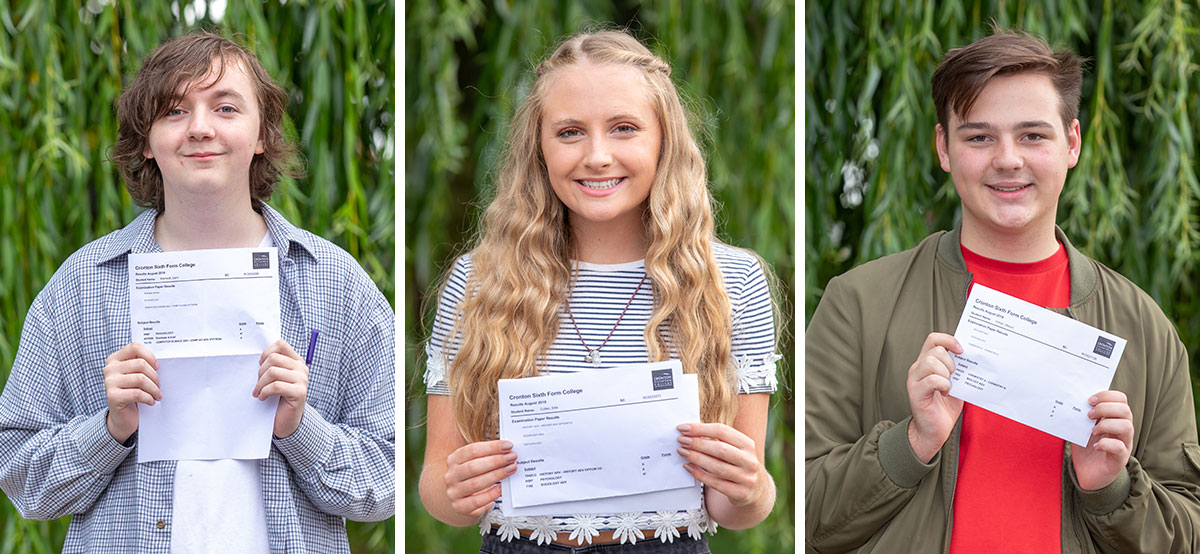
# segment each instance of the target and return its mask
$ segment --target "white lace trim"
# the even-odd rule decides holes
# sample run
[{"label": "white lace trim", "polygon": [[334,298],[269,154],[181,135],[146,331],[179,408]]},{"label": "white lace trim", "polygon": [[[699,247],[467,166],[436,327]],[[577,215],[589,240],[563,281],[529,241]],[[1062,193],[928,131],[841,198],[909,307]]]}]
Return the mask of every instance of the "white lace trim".
[{"label": "white lace trim", "polygon": [[426,367],[423,379],[427,388],[431,388],[438,383],[445,381],[447,365],[446,355],[441,350],[436,348],[431,344],[426,344]]},{"label": "white lace trim", "polygon": [[738,377],[738,385],[739,393],[748,393],[754,388],[769,387],[773,390],[777,388],[778,382],[775,363],[783,357],[774,352],[755,358],[748,355],[734,356],[734,362]]},{"label": "white lace trim", "polygon": [[703,508],[684,511],[659,511],[652,514],[633,512],[617,514],[574,514],[568,517],[538,516],[505,516],[499,507],[495,507],[480,519],[480,534],[488,534],[497,525],[496,533],[502,541],[507,542],[520,537],[522,529],[530,531],[529,540],[536,541],[539,545],[552,543],[558,533],[569,533],[569,539],[580,545],[592,543],[592,538],[599,535],[600,531],[610,529],[614,531],[614,537],[624,543],[636,544],[637,540],[645,540],[648,531],[652,531],[652,538],[656,538],[665,543],[671,543],[680,536],[678,527],[686,527],[688,536],[699,540],[705,532],[715,534],[717,527]]}]

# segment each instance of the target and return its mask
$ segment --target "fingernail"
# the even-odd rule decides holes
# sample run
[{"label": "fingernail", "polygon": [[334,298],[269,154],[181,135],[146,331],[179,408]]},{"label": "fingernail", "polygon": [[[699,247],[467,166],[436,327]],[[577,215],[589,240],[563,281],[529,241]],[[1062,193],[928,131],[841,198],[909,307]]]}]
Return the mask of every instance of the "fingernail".
[{"label": "fingernail", "polygon": [[517,467],[516,463],[508,465],[505,469],[506,473],[512,473],[516,471]]},{"label": "fingernail", "polygon": [[1089,398],[1089,403],[1093,405],[1095,405],[1096,404],[1098,400],[1097,396],[1093,396]]},{"label": "fingernail", "polygon": [[511,450],[513,446],[513,444],[511,441],[503,440],[500,445],[501,449],[504,450]]},{"label": "fingernail", "polygon": [[689,437],[685,436],[680,436],[677,440],[681,443],[685,445],[690,445],[693,441],[693,439]]},{"label": "fingernail", "polygon": [[518,455],[514,452],[508,452],[510,453],[504,455],[503,458],[506,461],[511,462],[516,460]]},{"label": "fingernail", "polygon": [[681,432],[688,432],[691,430],[691,426],[688,424],[682,424],[677,426],[677,430]]},{"label": "fingernail", "polygon": [[678,447],[677,451],[681,456],[685,458],[689,456],[690,452],[688,449],[682,447]]}]

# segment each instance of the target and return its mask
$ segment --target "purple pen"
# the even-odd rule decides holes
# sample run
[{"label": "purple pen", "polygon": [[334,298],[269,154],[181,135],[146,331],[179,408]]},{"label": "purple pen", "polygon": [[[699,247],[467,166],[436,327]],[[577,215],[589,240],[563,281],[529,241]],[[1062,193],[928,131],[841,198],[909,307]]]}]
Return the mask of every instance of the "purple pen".
[{"label": "purple pen", "polygon": [[313,329],[311,333],[310,341],[308,345],[305,361],[306,365],[310,365],[313,359],[315,351],[315,347],[319,334],[319,330]]}]

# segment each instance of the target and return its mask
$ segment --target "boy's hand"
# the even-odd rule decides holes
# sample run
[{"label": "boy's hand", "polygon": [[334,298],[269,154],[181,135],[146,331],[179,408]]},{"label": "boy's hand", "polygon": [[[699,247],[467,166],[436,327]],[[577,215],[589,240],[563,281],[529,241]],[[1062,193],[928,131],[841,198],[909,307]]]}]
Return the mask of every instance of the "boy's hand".
[{"label": "boy's hand", "polygon": [[152,405],[162,399],[157,373],[158,364],[155,357],[144,345],[134,342],[127,345],[109,356],[103,369],[104,382],[108,411],[106,418],[106,426],[111,436],[119,443],[124,443],[139,428],[137,403]]},{"label": "boy's hand", "polygon": [[287,438],[298,428],[305,407],[309,370],[302,357],[284,340],[280,339],[265,349],[260,359],[259,378],[252,395],[261,400],[274,396],[280,397],[273,428],[274,435],[278,438]]}]

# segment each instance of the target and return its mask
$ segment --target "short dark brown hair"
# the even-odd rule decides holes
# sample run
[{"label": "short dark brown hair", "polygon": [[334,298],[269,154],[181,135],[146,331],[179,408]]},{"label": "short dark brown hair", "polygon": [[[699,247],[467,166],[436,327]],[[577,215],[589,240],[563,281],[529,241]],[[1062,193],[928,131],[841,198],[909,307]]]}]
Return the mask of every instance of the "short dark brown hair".
[{"label": "short dark brown hair", "polygon": [[282,175],[297,176],[300,172],[296,148],[284,135],[282,123],[287,104],[287,93],[274,82],[254,55],[233,41],[208,32],[196,32],[168,40],[147,57],[136,76],[117,100],[118,139],[110,151],[110,158],[116,165],[134,202],[141,207],[153,207],[162,212],[165,208],[162,175],[155,160],[144,156],[152,124],[168,113],[189,91],[213,72],[214,81],[220,79],[231,63],[242,65],[253,83],[260,110],[260,137],[265,151],[253,157],[250,169],[250,193],[255,202],[267,200]]},{"label": "short dark brown hair", "polygon": [[1059,111],[1065,130],[1078,115],[1084,59],[1069,50],[1054,52],[1044,40],[1019,32],[994,29],[993,33],[966,46],[949,50],[936,69],[931,80],[933,98],[939,122],[947,132],[951,110],[962,118],[966,116],[989,80],[995,76],[1025,73],[1039,73],[1048,75],[1060,97]]}]

